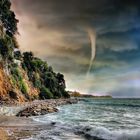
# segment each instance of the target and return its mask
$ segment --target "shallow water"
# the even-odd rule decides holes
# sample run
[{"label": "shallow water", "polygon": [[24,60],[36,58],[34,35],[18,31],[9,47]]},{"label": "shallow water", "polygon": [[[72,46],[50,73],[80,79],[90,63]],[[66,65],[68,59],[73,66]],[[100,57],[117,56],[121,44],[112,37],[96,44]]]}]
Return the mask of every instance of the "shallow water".
[{"label": "shallow water", "polygon": [[57,122],[56,123],[52,129],[47,130],[43,130],[37,135],[29,139],[38,140],[48,139],[54,140],[52,139],[61,140],[73,140],[94,139],[96,137],[108,140],[140,140],[140,99],[104,99],[100,100],[100,99],[96,100],[90,99],[85,99],[76,104],[70,105],[66,105],[58,108],[61,110],[57,113],[54,113],[42,116],[34,117],[32,118],[36,121],[40,122],[44,124],[49,124],[53,122]]}]

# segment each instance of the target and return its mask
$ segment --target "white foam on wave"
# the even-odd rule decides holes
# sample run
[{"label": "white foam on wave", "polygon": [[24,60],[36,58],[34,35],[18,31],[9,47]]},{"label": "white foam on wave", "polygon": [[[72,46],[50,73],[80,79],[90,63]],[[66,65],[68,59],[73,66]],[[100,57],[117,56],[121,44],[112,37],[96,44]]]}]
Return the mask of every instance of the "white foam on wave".
[{"label": "white foam on wave", "polygon": [[[37,140],[41,137],[46,138],[50,137],[49,136],[55,140],[56,139],[58,140],[65,136],[70,134],[71,138],[70,140],[74,140],[75,134],[84,137],[89,136],[92,140],[96,137],[100,139],[109,140],[140,140],[140,129],[134,129],[139,127],[138,121],[139,119],[139,114],[135,110],[131,111],[128,107],[123,109],[119,108],[120,110],[115,112],[111,111],[115,108],[109,107],[105,108],[101,106],[95,106],[94,109],[94,116],[96,117],[93,117],[93,113],[92,106],[88,106],[82,110],[86,111],[84,112],[83,112],[79,109],[79,105],[81,108],[81,104],[78,104],[73,106],[67,107],[62,107],[58,108],[60,109],[58,113],[46,114],[48,115],[43,116],[33,117],[33,120],[46,124],[46,123],[50,124],[52,122],[56,122],[54,129],[47,131],[42,132],[37,138]],[[103,116],[98,119],[100,112]],[[82,107],[86,107],[85,103]],[[56,136],[55,135],[55,134],[61,134]],[[33,139],[29,139],[32,140],[36,140],[35,138]],[[88,124],[88,127],[84,126]],[[121,130],[123,126],[124,130]],[[102,114],[102,109],[104,112]],[[65,133],[65,134],[63,137],[63,133]],[[78,139],[82,140],[82,138]],[[115,118],[118,117],[117,119]],[[105,120],[108,119],[107,121]]]},{"label": "white foam on wave", "polygon": [[92,129],[87,132],[88,131],[84,131],[84,133],[89,135],[91,137],[96,137],[101,138],[107,140],[140,140],[140,129],[134,130],[125,130],[111,131],[106,128],[102,127],[100,127]]},{"label": "white foam on wave", "polygon": [[85,140],[82,136],[78,135],[75,134],[72,128],[73,127],[65,124],[57,123],[56,124],[52,126],[52,129],[51,126],[48,130],[47,128],[41,131],[36,135],[35,135],[30,138],[22,139],[23,140]]},{"label": "white foam on wave", "polygon": [[15,107],[17,106],[13,107],[1,106],[0,109],[0,115],[13,116],[17,114],[21,109],[22,111],[22,107],[17,107],[19,106]]},{"label": "white foam on wave", "polygon": [[130,131],[126,131],[120,132],[118,133],[117,140],[140,140],[140,130],[131,130],[133,131],[128,130]]},{"label": "white foam on wave", "polygon": [[[84,140],[85,138],[89,139],[100,138],[98,139],[109,140],[140,140],[140,129],[134,130],[120,130],[110,131],[109,129],[102,127],[96,127],[98,128],[87,126],[76,126],[59,123],[56,123],[51,129],[47,130],[43,130],[37,135],[27,139],[22,139],[25,140],[39,140],[43,139],[52,140],[60,140],[64,139],[71,140]],[[79,132],[81,133],[78,133]]]},{"label": "white foam on wave", "polygon": [[95,137],[107,140],[140,140],[140,129],[124,130],[110,130],[104,127],[87,126],[82,126],[69,124],[69,125],[64,122],[58,121],[55,120],[57,119],[53,116],[54,117],[48,115],[47,117],[47,121],[46,122],[46,117],[44,120],[39,118],[38,116],[38,118],[34,118],[35,121],[38,121],[43,123],[47,123],[56,122],[55,126],[55,130],[52,131],[57,132],[56,130],[60,130],[62,133],[63,131],[68,132],[73,131],[73,133],[77,132],[81,132],[85,135],[87,135],[94,138]]}]

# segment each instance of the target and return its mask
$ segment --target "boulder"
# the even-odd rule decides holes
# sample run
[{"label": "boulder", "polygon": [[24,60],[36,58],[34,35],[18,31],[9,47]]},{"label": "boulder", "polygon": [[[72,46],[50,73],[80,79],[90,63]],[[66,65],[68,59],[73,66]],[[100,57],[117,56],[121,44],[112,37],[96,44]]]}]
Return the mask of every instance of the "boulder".
[{"label": "boulder", "polygon": [[18,113],[16,116],[21,117],[26,117],[33,116],[44,115],[49,113],[53,113],[58,111],[58,109],[54,107],[50,107],[40,106],[33,106],[35,107],[30,107],[26,108]]},{"label": "boulder", "polygon": [[21,117],[26,117],[33,116],[44,115],[50,113],[58,112],[57,106],[68,104],[73,104],[78,102],[78,100],[76,99],[51,99],[49,100],[39,101],[39,100],[35,102],[34,102],[26,107],[26,108],[19,112],[16,116]]}]

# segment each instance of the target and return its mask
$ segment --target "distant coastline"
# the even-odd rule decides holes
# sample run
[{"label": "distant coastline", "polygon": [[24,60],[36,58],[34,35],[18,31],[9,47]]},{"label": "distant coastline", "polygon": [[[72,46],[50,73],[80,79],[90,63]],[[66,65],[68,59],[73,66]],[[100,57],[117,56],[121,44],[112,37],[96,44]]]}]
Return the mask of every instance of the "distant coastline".
[{"label": "distant coastline", "polygon": [[73,97],[86,98],[100,99],[110,99],[114,98],[110,95],[106,95],[100,96],[88,94],[81,94],[80,92],[74,91],[69,91],[70,96]]}]

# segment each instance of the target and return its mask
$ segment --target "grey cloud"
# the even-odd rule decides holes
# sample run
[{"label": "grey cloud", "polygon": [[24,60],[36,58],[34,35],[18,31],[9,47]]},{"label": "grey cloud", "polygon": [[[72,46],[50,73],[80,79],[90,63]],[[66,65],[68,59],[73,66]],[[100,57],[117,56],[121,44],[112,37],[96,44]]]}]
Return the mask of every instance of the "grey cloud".
[{"label": "grey cloud", "polygon": [[114,93],[110,94],[114,97],[118,97],[127,98],[131,98],[129,97],[133,98],[131,97],[136,98],[140,98],[140,88],[130,87],[123,87],[125,88],[121,88],[118,90],[112,92]]},{"label": "grey cloud", "polygon": [[119,34],[117,33],[111,34],[113,33],[108,34],[104,34],[104,36],[100,36],[98,39],[98,46],[105,48],[110,48],[112,50],[117,52],[121,51],[130,50],[128,51],[132,50],[136,50],[138,49],[138,45],[136,41],[134,40],[133,39],[130,35],[129,37],[129,34],[124,34],[120,32]]},{"label": "grey cloud", "polygon": [[[140,55],[140,43],[139,38],[140,32],[137,31],[140,27],[140,9],[139,7],[140,1],[136,0],[93,0],[19,0],[11,0],[15,6],[15,10],[18,16],[21,20],[19,27],[21,30],[21,48],[25,50],[30,50],[34,51],[37,55],[48,61],[49,64],[53,66],[56,71],[62,72],[66,75],[66,79],[68,82],[68,87],[72,88],[79,88],[83,86],[91,92],[95,90],[101,89],[105,91],[112,91],[117,86],[119,87],[118,83],[120,82],[115,79],[109,79],[109,75],[112,76],[117,76],[123,72],[124,73],[129,69],[135,69],[139,65]],[[88,27],[95,29],[97,33],[97,45],[96,43],[97,50],[96,57],[90,74],[91,78],[90,80],[84,78],[89,64],[91,47],[90,49],[90,41],[87,32]],[[119,91],[115,91],[113,95],[119,95]],[[100,80],[103,76],[105,79],[104,81]],[[73,81],[78,81],[74,84]],[[140,75],[138,72],[137,76]]]}]

